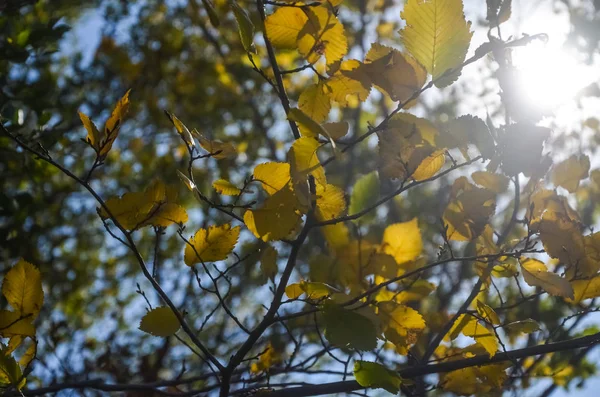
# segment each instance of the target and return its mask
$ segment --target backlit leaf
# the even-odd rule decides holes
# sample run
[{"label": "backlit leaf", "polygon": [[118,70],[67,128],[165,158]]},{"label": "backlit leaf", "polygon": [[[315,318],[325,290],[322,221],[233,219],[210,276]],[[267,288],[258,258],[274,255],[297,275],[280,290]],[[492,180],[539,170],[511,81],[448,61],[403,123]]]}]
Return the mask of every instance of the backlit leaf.
[{"label": "backlit leaf", "polygon": [[420,181],[428,179],[432,177],[444,166],[446,158],[445,154],[445,150],[437,150],[428,156],[424,159],[422,161],[415,171],[413,172],[412,177],[415,181]]},{"label": "backlit leaf", "polygon": [[321,56],[325,56],[327,65],[330,65],[342,59],[348,50],[348,45],[343,26],[334,14],[330,8],[326,6],[304,8],[303,10],[308,20],[298,34],[297,41],[298,50],[305,58],[310,63],[315,63]]},{"label": "backlit leaf", "polygon": [[357,382],[364,387],[377,388],[381,388],[393,394],[398,394],[402,380],[398,374],[382,365],[374,362],[356,360],[354,364],[354,375]]},{"label": "backlit leaf", "polygon": [[270,245],[266,245],[261,251],[260,260],[260,268],[263,275],[267,278],[273,281],[278,272],[277,261],[277,257],[278,255],[277,250]]},{"label": "backlit leaf", "polygon": [[556,165],[552,170],[551,178],[552,182],[555,186],[560,186],[572,193],[578,189],[580,181],[588,177],[590,162],[588,155],[573,155],[566,160]]},{"label": "backlit leaf", "polygon": [[[379,198],[380,192],[380,183],[379,178],[376,172],[371,172],[371,173],[361,176],[356,182],[353,187],[348,210],[349,214],[356,214],[374,205]],[[362,218],[359,218],[358,222]]]},{"label": "backlit leaf", "polygon": [[574,298],[569,298],[568,300],[573,303],[578,304],[582,301],[586,299],[594,298],[600,296],[600,276],[597,276],[590,279],[584,279],[571,281],[571,285],[574,291]]},{"label": "backlit leaf", "polygon": [[286,186],[287,186],[290,181],[290,165],[287,163],[270,162],[257,165],[254,170],[253,175],[254,179],[261,182],[264,190],[270,195],[272,195]]},{"label": "backlit leaf", "polygon": [[419,228],[417,218],[415,218],[410,221],[390,225],[385,229],[382,244],[382,248],[385,253],[393,256],[397,263],[400,264],[414,260],[422,253],[423,246],[420,229]]},{"label": "backlit leaf", "polygon": [[507,189],[509,180],[506,176],[485,171],[477,171],[473,173],[472,172],[471,176],[474,182],[478,185],[498,194],[505,192]]},{"label": "backlit leaf", "polygon": [[530,258],[520,259],[521,268],[525,282],[529,285],[542,288],[545,291],[552,295],[574,299],[574,290],[567,280],[554,273],[548,271],[544,263],[536,259]]},{"label": "backlit leaf", "polygon": [[297,7],[278,7],[275,12],[267,17],[265,21],[265,27],[267,35],[273,46],[284,49],[295,49],[298,35],[308,20],[308,18],[301,8]]},{"label": "backlit leaf", "polygon": [[408,56],[403,55],[400,51],[377,43],[373,43],[365,58],[365,69],[374,84],[384,91],[395,101],[405,101],[421,88],[425,82],[427,75],[422,66]]},{"label": "backlit leaf", "polygon": [[301,94],[298,100],[298,106],[300,110],[317,123],[321,123],[326,120],[331,108],[331,104],[329,96],[324,92],[324,83],[320,80],[317,84],[313,84],[307,87]]},{"label": "backlit leaf", "polygon": [[243,191],[237,187],[230,182],[226,180],[222,179],[217,180],[213,182],[213,187],[219,194],[226,195],[234,196],[238,195]]},{"label": "backlit leaf", "polygon": [[144,315],[140,322],[139,329],[154,336],[165,337],[175,334],[180,329],[180,323],[177,317],[169,307],[162,306],[153,309]]},{"label": "backlit leaf", "polygon": [[189,240],[190,244],[186,244],[184,259],[186,265],[191,266],[197,263],[213,262],[223,260],[232,252],[237,242],[241,228],[238,226],[232,228],[230,224],[225,224],[218,226],[212,225],[207,229],[202,228],[197,231],[193,237]]},{"label": "backlit leaf", "polygon": [[406,49],[420,62],[436,81],[436,87],[445,87],[456,80],[460,72],[445,76],[440,80],[447,70],[459,67],[465,59],[472,35],[470,28],[471,24],[465,20],[463,12],[463,5],[461,0],[432,0],[428,1],[414,0],[408,0],[401,15],[408,25],[400,31],[402,41]]},{"label": "backlit leaf", "polygon": [[244,221],[249,230],[257,237],[265,241],[279,240],[287,237],[300,223],[301,216],[297,210],[296,199],[292,190],[288,186],[275,193],[266,200],[261,208],[247,210],[244,215]]},{"label": "backlit leaf", "polygon": [[39,268],[22,259],[6,273],[2,286],[2,292],[8,302],[21,317],[29,315],[29,322],[33,321],[40,312],[43,302],[44,297]]},{"label": "backlit leaf", "polygon": [[117,137],[125,116],[128,111],[130,102],[129,99],[130,90],[128,90],[122,98],[118,102],[108,120],[106,121],[104,129],[104,140],[100,145],[100,149],[99,154],[102,156],[106,156],[112,147],[113,144]]}]

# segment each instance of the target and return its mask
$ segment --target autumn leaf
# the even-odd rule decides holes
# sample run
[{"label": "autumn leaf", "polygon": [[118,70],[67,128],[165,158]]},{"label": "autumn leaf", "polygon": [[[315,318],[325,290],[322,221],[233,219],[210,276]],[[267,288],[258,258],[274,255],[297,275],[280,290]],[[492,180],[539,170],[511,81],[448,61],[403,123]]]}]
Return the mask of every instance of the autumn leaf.
[{"label": "autumn leaf", "polygon": [[323,323],[325,327],[325,335],[328,341],[334,345],[341,347],[347,347],[362,351],[368,351],[374,349],[377,345],[377,334],[375,326],[370,319],[354,311],[348,310],[334,304],[326,304],[323,309]]},{"label": "autumn leaf", "polygon": [[288,186],[276,192],[264,202],[262,207],[258,209],[250,209],[245,212],[244,217],[244,221],[249,230],[257,237],[265,241],[279,240],[288,237],[293,230],[300,224],[301,216],[295,207],[296,199],[292,190]]},{"label": "autumn leaf", "polygon": [[6,273],[2,286],[2,292],[7,301],[15,310],[19,317],[29,316],[27,321],[31,322],[36,318],[40,311],[44,300],[40,272],[37,267],[22,259]]},{"label": "autumn leaf", "polygon": [[261,183],[264,190],[270,195],[272,195],[287,186],[290,181],[290,164],[288,163],[269,162],[257,165],[254,170],[253,174],[253,178]]},{"label": "autumn leaf", "polygon": [[317,123],[321,123],[326,120],[331,108],[331,101],[328,95],[326,94],[324,84],[321,80],[317,84],[313,84],[307,87],[301,94],[298,100],[298,106],[300,110]]},{"label": "autumn leaf", "polygon": [[520,259],[521,268],[524,279],[528,285],[542,288],[545,291],[552,295],[574,299],[574,290],[567,280],[554,273],[548,271],[544,263],[536,259],[530,258],[523,259]]},{"label": "autumn leaf", "polygon": [[561,186],[571,193],[575,192],[578,188],[581,180],[587,178],[589,173],[590,163],[589,157],[586,155],[573,155],[566,160],[556,165],[553,169],[551,175],[552,183],[556,186]]},{"label": "autumn leaf", "polygon": [[[380,192],[380,182],[376,172],[371,172],[371,173],[364,175],[357,179],[352,189],[348,211],[351,215],[356,214],[374,205],[378,200]],[[362,217],[355,221],[356,222],[363,221],[368,218]]]},{"label": "autumn leaf", "polygon": [[213,182],[213,187],[219,194],[223,195],[236,196],[242,193],[242,190],[237,187],[229,181],[223,179],[219,179]]},{"label": "autumn leaf", "polygon": [[387,254],[393,256],[397,263],[400,264],[414,260],[421,254],[423,247],[421,232],[419,228],[417,219],[413,218],[411,221],[389,225],[384,232],[382,244],[382,250]]},{"label": "autumn leaf", "polygon": [[299,32],[297,38],[297,45],[299,51],[309,63],[314,63],[318,61],[320,57],[324,55],[326,59],[326,64],[330,65],[342,59],[348,50],[348,45],[343,26],[329,7],[325,6],[319,7],[311,7],[303,8],[304,13],[306,14],[307,20],[305,24]]},{"label": "autumn leaf", "polygon": [[163,337],[167,337],[176,333],[180,327],[180,323],[177,317],[169,307],[162,306],[150,310],[141,320],[139,327],[139,329],[154,336]]},{"label": "autumn leaf", "polygon": [[207,229],[201,228],[190,239],[188,244],[186,244],[184,258],[186,265],[191,266],[197,263],[213,262],[223,260],[232,252],[237,242],[241,228],[238,226],[232,228],[230,224],[225,224],[218,226],[211,226]]},{"label": "autumn leaf", "polygon": [[457,79],[460,74],[460,70],[449,75],[444,74],[450,69],[454,69],[460,66],[464,60],[473,34],[470,30],[471,23],[466,21],[463,12],[462,0],[431,0],[426,2],[418,0],[408,0],[401,15],[408,25],[400,31],[401,38],[405,47],[427,71],[431,74],[436,86],[441,88],[449,85]]}]

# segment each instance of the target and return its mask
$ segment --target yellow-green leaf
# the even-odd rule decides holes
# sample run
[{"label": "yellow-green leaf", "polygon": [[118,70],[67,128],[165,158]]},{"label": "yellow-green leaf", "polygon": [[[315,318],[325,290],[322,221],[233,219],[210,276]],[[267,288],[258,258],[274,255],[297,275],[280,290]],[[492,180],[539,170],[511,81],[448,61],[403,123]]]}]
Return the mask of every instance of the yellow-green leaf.
[{"label": "yellow-green leaf", "polygon": [[2,292],[8,302],[15,310],[19,316],[29,316],[29,322],[33,321],[40,312],[43,302],[44,297],[39,269],[32,264],[22,259],[18,263],[9,270],[5,275],[2,287]]},{"label": "yellow-green leaf", "polygon": [[296,207],[297,200],[289,186],[278,191],[268,198],[260,209],[250,209],[245,212],[244,217],[244,221],[249,230],[257,237],[265,241],[279,240],[288,237],[293,230],[300,225],[301,216]]},{"label": "yellow-green leaf", "polygon": [[169,307],[162,306],[151,310],[142,318],[139,327],[139,329],[154,336],[163,337],[167,337],[176,333],[180,327],[180,323],[177,317]]},{"label": "yellow-green leaf", "polygon": [[245,10],[241,8],[237,2],[233,0],[230,0],[230,5],[234,13],[238,27],[239,32],[242,44],[246,52],[255,52],[253,41],[254,34],[255,30],[254,26],[249,16]]},{"label": "yellow-green leaf", "polygon": [[[360,212],[374,205],[379,198],[380,192],[380,182],[377,173],[374,171],[359,178],[353,186],[348,212],[352,215]],[[360,217],[356,222],[360,221]]]},{"label": "yellow-green leaf", "polygon": [[408,0],[401,15],[408,25],[400,31],[402,41],[405,47],[426,69],[432,76],[437,87],[446,87],[456,80],[461,71],[444,76],[447,70],[459,67],[464,60],[467,53],[472,35],[470,28],[471,23],[466,21],[463,12],[462,0]]},{"label": "yellow-green leaf", "polygon": [[230,224],[225,224],[218,226],[212,225],[207,229],[202,228],[198,230],[185,247],[184,260],[187,266],[191,266],[197,263],[213,262],[223,260],[232,252],[237,242],[241,228],[238,226],[232,228]]},{"label": "yellow-green leaf", "polygon": [[354,375],[357,382],[364,387],[377,388],[381,388],[393,394],[398,394],[402,380],[400,376],[395,372],[388,369],[383,365],[373,362],[356,360],[354,366]]},{"label": "yellow-green leaf", "polygon": [[266,245],[261,251],[260,262],[260,269],[266,280],[267,278],[273,281],[278,271],[277,262],[277,257],[278,255],[277,250],[270,245]]}]

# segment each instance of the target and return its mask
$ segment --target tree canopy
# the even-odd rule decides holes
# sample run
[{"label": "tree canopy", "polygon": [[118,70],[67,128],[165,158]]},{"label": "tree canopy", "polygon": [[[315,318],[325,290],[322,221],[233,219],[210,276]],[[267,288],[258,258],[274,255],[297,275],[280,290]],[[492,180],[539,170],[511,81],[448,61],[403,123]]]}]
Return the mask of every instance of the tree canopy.
[{"label": "tree canopy", "polygon": [[[0,3],[0,260],[2,275],[0,322],[0,390],[7,396],[63,395],[192,396],[311,396],[341,393],[365,395],[498,395],[507,392],[548,396],[560,388],[586,388],[598,369],[593,349],[600,343],[600,232],[595,231],[600,216],[599,115],[600,2],[588,0],[539,0],[533,9],[509,0],[466,1],[458,0],[243,0],[117,1],[17,0]],[[535,9],[548,14],[547,24],[533,24]]]}]

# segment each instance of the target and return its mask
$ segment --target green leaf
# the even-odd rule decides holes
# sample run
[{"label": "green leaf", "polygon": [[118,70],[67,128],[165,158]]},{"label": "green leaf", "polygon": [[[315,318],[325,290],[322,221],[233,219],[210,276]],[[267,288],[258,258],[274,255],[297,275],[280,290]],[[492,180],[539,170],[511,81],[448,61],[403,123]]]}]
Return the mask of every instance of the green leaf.
[{"label": "green leaf", "polygon": [[217,28],[220,24],[220,22],[218,16],[214,7],[210,0],[202,0],[202,2],[204,6],[209,17],[209,19],[213,27]]},{"label": "green leaf", "polygon": [[372,362],[356,360],[354,366],[354,375],[357,382],[363,387],[381,388],[393,394],[397,394],[400,388],[402,381],[401,377],[399,375],[380,364]]},{"label": "green leaf", "polygon": [[353,188],[348,211],[350,215],[356,214],[363,210],[372,206],[376,203],[379,197],[380,187],[380,182],[377,173],[375,171],[360,177],[356,182]]},{"label": "green leaf", "polygon": [[458,67],[463,63],[469,47],[472,34],[470,30],[471,23],[466,21],[463,12],[462,0],[408,0],[401,15],[408,25],[400,31],[402,41],[405,47],[426,69],[432,76],[437,87],[445,87],[454,82],[460,76],[460,71],[444,76],[447,71]]},{"label": "green leaf", "polygon": [[255,34],[255,28],[249,16],[244,9],[239,6],[236,1],[230,0],[230,5],[234,13],[236,19],[241,40],[242,44],[244,48],[247,52],[256,52],[253,42],[254,32]]},{"label": "green leaf", "polygon": [[522,333],[529,334],[533,332],[537,331],[541,329],[539,324],[535,320],[531,319],[525,319],[527,320],[518,321],[507,324],[502,327],[512,333]]},{"label": "green leaf", "polygon": [[323,311],[323,316],[325,328],[325,335],[329,342],[337,346],[353,348],[353,349],[365,351],[373,350],[377,345],[377,334],[376,327],[370,319],[356,312],[344,309],[338,305],[332,304],[325,304]]},{"label": "green leaf", "polygon": [[25,383],[25,379],[23,378],[21,369],[14,358],[11,355],[7,354],[6,348],[2,345],[2,349],[0,349],[0,387],[10,386],[14,386],[19,390],[23,387]]},{"label": "green leaf", "polygon": [[180,323],[177,317],[169,307],[160,306],[150,311],[141,319],[139,329],[154,336],[165,337],[175,334],[180,329]]}]

